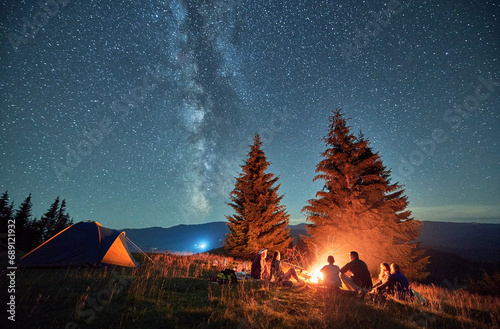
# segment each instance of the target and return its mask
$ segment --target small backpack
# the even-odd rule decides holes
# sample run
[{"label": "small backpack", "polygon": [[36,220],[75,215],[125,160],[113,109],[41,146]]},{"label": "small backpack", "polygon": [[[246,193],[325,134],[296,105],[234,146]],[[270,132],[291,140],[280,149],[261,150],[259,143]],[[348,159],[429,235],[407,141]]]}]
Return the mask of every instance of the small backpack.
[{"label": "small backpack", "polygon": [[239,283],[238,282],[235,271],[231,269],[225,269],[225,270],[219,273],[215,276],[212,276],[208,279],[212,282],[220,284],[237,283]]}]

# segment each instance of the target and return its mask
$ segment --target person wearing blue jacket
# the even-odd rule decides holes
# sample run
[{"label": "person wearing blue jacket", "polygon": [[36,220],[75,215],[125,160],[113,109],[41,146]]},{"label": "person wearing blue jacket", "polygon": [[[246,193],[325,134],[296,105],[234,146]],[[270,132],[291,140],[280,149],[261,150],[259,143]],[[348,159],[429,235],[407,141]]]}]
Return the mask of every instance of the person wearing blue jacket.
[{"label": "person wearing blue jacket", "polygon": [[399,265],[394,263],[390,265],[391,274],[386,282],[380,286],[376,287],[376,292],[380,292],[387,288],[389,293],[394,293],[395,297],[400,300],[410,299],[413,295],[409,286],[409,283],[407,279],[400,271]]}]

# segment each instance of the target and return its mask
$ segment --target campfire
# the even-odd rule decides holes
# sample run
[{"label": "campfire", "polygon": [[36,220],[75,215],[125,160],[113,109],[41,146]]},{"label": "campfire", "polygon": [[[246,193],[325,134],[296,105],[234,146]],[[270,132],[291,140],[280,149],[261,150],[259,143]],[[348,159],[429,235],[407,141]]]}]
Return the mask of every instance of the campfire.
[{"label": "campfire", "polygon": [[[309,283],[314,284],[322,284],[323,280],[323,273],[322,275],[321,270],[327,263],[322,260],[326,260],[327,256],[323,256],[325,257],[319,257],[317,262],[307,270],[302,270],[303,280]],[[334,265],[338,265],[340,264],[336,264]]]},{"label": "campfire", "polygon": [[316,266],[314,267],[310,270],[301,269],[299,276],[301,277],[301,279],[309,283],[314,284],[321,284],[323,280],[323,275],[320,270],[321,270],[324,265],[319,265],[321,266]]},{"label": "campfire", "polygon": [[322,266],[315,268],[315,270],[310,273],[306,276],[306,280],[310,282],[311,283],[321,283],[323,279],[323,275],[320,270],[321,270]]},{"label": "campfire", "polygon": [[323,267],[318,267],[313,273],[310,280],[313,283],[319,283],[323,282],[323,273],[321,273],[321,268]]}]

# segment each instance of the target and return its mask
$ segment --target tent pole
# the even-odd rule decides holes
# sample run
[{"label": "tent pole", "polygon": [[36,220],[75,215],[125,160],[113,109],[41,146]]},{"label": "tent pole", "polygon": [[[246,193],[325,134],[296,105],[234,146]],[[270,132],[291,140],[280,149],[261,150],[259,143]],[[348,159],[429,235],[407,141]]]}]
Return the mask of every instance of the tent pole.
[{"label": "tent pole", "polygon": [[127,237],[125,236],[128,242],[129,242],[137,249],[143,254],[150,260],[155,264],[157,263],[153,260],[144,252],[132,241]]}]

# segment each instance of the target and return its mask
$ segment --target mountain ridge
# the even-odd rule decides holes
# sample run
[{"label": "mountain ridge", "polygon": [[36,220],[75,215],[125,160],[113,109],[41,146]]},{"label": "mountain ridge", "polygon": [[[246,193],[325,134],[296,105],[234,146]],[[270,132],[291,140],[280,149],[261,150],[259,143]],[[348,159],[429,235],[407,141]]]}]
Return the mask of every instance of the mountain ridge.
[{"label": "mountain ridge", "polygon": [[[458,255],[470,261],[487,262],[500,262],[500,224],[443,222],[423,221],[419,238],[415,241],[420,242],[420,248],[433,249]],[[229,229],[225,222],[211,222],[200,224],[182,224],[168,228],[154,227],[136,229],[128,228],[124,229],[127,235],[138,247],[147,252],[155,251],[185,252],[190,253],[201,252],[221,247],[225,234],[229,233]],[[304,223],[289,226],[291,235],[295,240],[301,235],[307,235]]]}]

